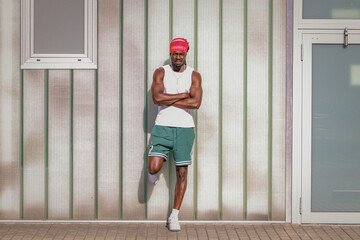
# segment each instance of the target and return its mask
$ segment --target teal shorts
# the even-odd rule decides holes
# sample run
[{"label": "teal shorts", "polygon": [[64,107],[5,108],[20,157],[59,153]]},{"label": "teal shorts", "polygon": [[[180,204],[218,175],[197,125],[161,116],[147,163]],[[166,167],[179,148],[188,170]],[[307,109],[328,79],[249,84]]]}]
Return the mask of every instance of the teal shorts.
[{"label": "teal shorts", "polygon": [[162,157],[165,161],[167,160],[169,151],[172,150],[173,152],[176,167],[177,166],[186,166],[191,164],[191,157],[195,135],[194,128],[188,128],[170,127],[155,125],[150,133],[152,138],[150,148],[148,155],[150,157]]}]

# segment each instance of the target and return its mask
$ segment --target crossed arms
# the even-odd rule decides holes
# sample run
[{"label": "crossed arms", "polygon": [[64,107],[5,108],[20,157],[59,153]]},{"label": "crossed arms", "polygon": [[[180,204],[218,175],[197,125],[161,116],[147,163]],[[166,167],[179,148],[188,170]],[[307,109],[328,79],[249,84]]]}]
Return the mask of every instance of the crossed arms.
[{"label": "crossed arms", "polygon": [[201,75],[197,72],[193,70],[192,77],[192,83],[190,89],[190,93],[186,93],[170,94],[164,93],[164,89],[163,80],[165,73],[164,68],[158,68],[154,73],[152,87],[151,85],[152,96],[154,103],[160,105],[173,106],[184,109],[197,109],[200,107],[202,99]]}]

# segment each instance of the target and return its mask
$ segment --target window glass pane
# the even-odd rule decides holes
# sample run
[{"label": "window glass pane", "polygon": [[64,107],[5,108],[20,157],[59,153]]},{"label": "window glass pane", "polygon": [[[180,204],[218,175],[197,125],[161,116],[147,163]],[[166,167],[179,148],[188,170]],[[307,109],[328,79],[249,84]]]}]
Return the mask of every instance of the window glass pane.
[{"label": "window glass pane", "polygon": [[46,53],[65,54],[84,54],[84,0],[34,0],[34,53],[42,54]]},{"label": "window glass pane", "polygon": [[360,19],[360,0],[303,0],[303,18],[306,19]]},{"label": "window glass pane", "polygon": [[345,49],[342,44],[336,45],[313,45],[312,86],[312,212],[360,212],[360,207],[360,103],[360,45],[349,45]]}]

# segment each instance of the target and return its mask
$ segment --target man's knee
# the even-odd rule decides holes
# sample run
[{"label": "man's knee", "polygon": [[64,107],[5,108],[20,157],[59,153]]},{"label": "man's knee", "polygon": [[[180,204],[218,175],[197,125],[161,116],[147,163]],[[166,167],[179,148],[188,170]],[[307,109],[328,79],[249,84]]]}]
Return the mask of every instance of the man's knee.
[{"label": "man's knee", "polygon": [[180,182],[185,182],[187,179],[187,166],[185,167],[176,167],[176,171],[178,180],[182,181]]},{"label": "man's knee", "polygon": [[148,168],[149,173],[151,174],[155,174],[160,171],[163,163],[164,159],[160,157],[149,157]]}]

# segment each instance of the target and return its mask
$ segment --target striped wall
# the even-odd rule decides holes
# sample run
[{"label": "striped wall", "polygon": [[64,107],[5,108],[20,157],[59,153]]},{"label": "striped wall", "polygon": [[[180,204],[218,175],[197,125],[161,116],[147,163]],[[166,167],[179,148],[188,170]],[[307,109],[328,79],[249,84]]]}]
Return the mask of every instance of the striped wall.
[{"label": "striped wall", "polygon": [[180,214],[181,220],[259,220],[286,221],[287,207],[285,150],[286,92],[286,0],[98,0],[98,70],[50,70],[20,70],[20,0],[0,0],[0,220],[164,220],[172,206],[175,181],[174,164],[170,161],[164,164],[162,171],[164,177],[155,187],[147,182],[147,150],[150,140],[150,133],[157,111],[151,99],[150,89],[154,70],[169,61],[168,46],[172,37],[186,37],[190,43],[190,50],[186,61],[202,74],[204,95],[201,108],[194,114],[197,126],[193,162],[189,170],[188,186]]}]

